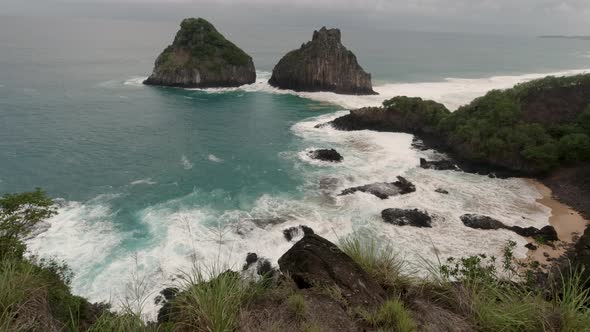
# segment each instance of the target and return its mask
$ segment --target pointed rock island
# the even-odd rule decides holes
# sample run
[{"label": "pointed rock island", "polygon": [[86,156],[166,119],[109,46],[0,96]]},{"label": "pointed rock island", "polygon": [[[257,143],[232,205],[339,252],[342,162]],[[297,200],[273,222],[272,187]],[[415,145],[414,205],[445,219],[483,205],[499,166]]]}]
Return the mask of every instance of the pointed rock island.
[{"label": "pointed rock island", "polygon": [[177,33],[172,45],[168,46],[158,57],[152,74],[143,84],[154,85],[193,88],[234,87],[255,82],[256,77],[255,68],[251,57],[217,31],[213,25],[203,18],[187,18],[182,21],[181,28]]},{"label": "pointed rock island", "polygon": [[297,91],[329,91],[341,94],[363,95],[376,94],[372,88],[371,75],[365,72],[358,63],[355,55],[341,44],[341,33],[339,29],[328,29],[324,28],[314,32],[312,41],[303,44],[300,49],[289,52],[280,60],[273,70],[272,76],[269,81],[270,85],[282,89],[289,89]]}]

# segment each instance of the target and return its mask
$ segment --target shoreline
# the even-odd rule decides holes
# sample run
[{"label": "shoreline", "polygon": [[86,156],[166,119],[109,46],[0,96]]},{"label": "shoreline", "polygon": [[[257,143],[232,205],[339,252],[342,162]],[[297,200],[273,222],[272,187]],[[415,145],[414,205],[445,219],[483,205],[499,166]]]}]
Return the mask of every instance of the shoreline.
[{"label": "shoreline", "polygon": [[550,225],[554,227],[560,240],[551,245],[536,243],[531,237],[527,240],[538,248],[535,250],[528,250],[526,260],[529,262],[537,261],[542,269],[546,269],[551,266],[552,262],[565,254],[568,249],[572,248],[583,233],[586,227],[590,222],[571,207],[561,202],[553,197],[551,189],[536,179],[524,179],[527,183],[535,187],[542,197],[537,199],[537,203],[541,204],[551,209],[551,215],[548,220]]}]

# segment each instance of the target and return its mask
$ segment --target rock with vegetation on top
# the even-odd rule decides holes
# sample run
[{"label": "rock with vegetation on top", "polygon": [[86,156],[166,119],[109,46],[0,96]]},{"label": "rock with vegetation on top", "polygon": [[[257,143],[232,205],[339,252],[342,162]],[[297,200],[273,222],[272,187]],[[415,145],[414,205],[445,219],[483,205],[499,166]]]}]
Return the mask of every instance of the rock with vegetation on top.
[{"label": "rock with vegetation on top", "polygon": [[280,60],[273,70],[272,76],[269,81],[272,86],[284,89],[291,89],[297,91],[329,91],[342,94],[351,94],[360,95],[377,94],[372,90],[371,75],[365,72],[357,62],[356,56],[342,45],[340,29],[328,29],[324,28],[314,32],[312,41],[303,44],[300,49],[289,52]]},{"label": "rock with vegetation on top", "polygon": [[352,307],[357,306],[375,307],[384,301],[385,293],[379,284],[360,266],[351,258],[343,252],[333,243],[315,234],[307,234],[282,256],[278,260],[281,272],[291,277],[300,289],[330,287],[338,287],[346,300]]},{"label": "rock with vegetation on top", "polygon": [[189,18],[182,21],[181,28],[177,33],[172,45],[168,46],[158,57],[152,74],[143,84],[154,85],[194,88],[231,87],[254,83],[256,78],[255,68],[251,57],[217,31],[213,25],[204,19]]}]

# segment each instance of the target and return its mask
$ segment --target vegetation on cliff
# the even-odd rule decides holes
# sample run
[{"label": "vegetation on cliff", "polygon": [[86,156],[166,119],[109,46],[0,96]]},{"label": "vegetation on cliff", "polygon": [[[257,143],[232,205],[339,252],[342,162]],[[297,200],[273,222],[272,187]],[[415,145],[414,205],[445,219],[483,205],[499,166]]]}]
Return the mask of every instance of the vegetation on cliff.
[{"label": "vegetation on cliff", "polygon": [[188,87],[213,87],[236,86],[255,82],[255,71],[252,58],[242,50],[219,33],[211,23],[202,18],[189,18],[182,21],[173,43],[164,50],[156,60],[154,72],[145,82],[146,84]]},{"label": "vegetation on cliff", "polygon": [[382,108],[368,108],[352,111],[350,115],[335,120],[334,124],[341,129],[369,129],[399,131],[406,132],[438,139],[438,146],[455,153],[459,158],[477,162],[483,162],[508,169],[534,174],[548,171],[557,166],[590,160],[590,85],[590,74],[565,77],[549,77],[517,85],[513,89],[493,90],[453,112],[448,111],[442,104],[419,98],[397,97],[385,101]]}]

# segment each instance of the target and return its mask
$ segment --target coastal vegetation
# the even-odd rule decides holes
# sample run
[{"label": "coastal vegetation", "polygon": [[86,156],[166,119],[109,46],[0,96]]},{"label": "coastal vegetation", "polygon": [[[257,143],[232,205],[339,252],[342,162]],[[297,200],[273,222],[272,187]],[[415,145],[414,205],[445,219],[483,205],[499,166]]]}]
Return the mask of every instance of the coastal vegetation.
[{"label": "coastal vegetation", "polygon": [[501,90],[493,90],[451,113],[444,105],[428,100],[400,96],[384,101],[382,108],[365,108],[353,111],[348,115],[333,121],[336,127],[347,130],[368,129],[408,132],[432,142],[435,147],[452,153],[459,159],[487,164],[527,174],[542,174],[561,166],[590,161],[590,101],[588,97],[590,90],[590,73],[566,77],[548,77],[517,85],[511,89]]},{"label": "coastal vegetation", "polygon": [[[40,259],[24,252],[26,248],[23,240],[40,221],[56,213],[51,200],[40,189],[28,193],[5,195],[0,199],[0,236],[3,240],[0,261],[0,331],[279,331],[283,330],[304,331],[362,330],[379,331],[586,331],[590,325],[590,289],[583,268],[567,264],[552,273],[541,271],[534,264],[516,261],[513,256],[514,242],[508,242],[500,259],[483,255],[451,258],[443,262],[408,262],[390,247],[370,237],[353,236],[342,238],[336,246],[310,232],[296,246],[305,250],[292,249],[279,260],[280,269],[273,268],[253,278],[243,273],[225,268],[222,264],[207,268],[197,265],[179,277],[178,287],[161,291],[166,298],[156,322],[146,322],[141,303],[153,298],[139,298],[123,304],[117,312],[111,311],[108,304],[92,304],[70,292],[72,272],[65,264],[56,260]],[[364,280],[371,294],[359,295],[356,280]],[[308,265],[297,265],[297,271],[288,272],[292,259],[308,261]],[[333,266],[316,265],[318,255]],[[342,275],[326,273],[324,269],[339,271]],[[366,297],[364,302],[355,302],[358,296]],[[141,280],[136,282],[134,287],[141,288]],[[377,285],[378,289],[371,289],[370,283]]]}]

